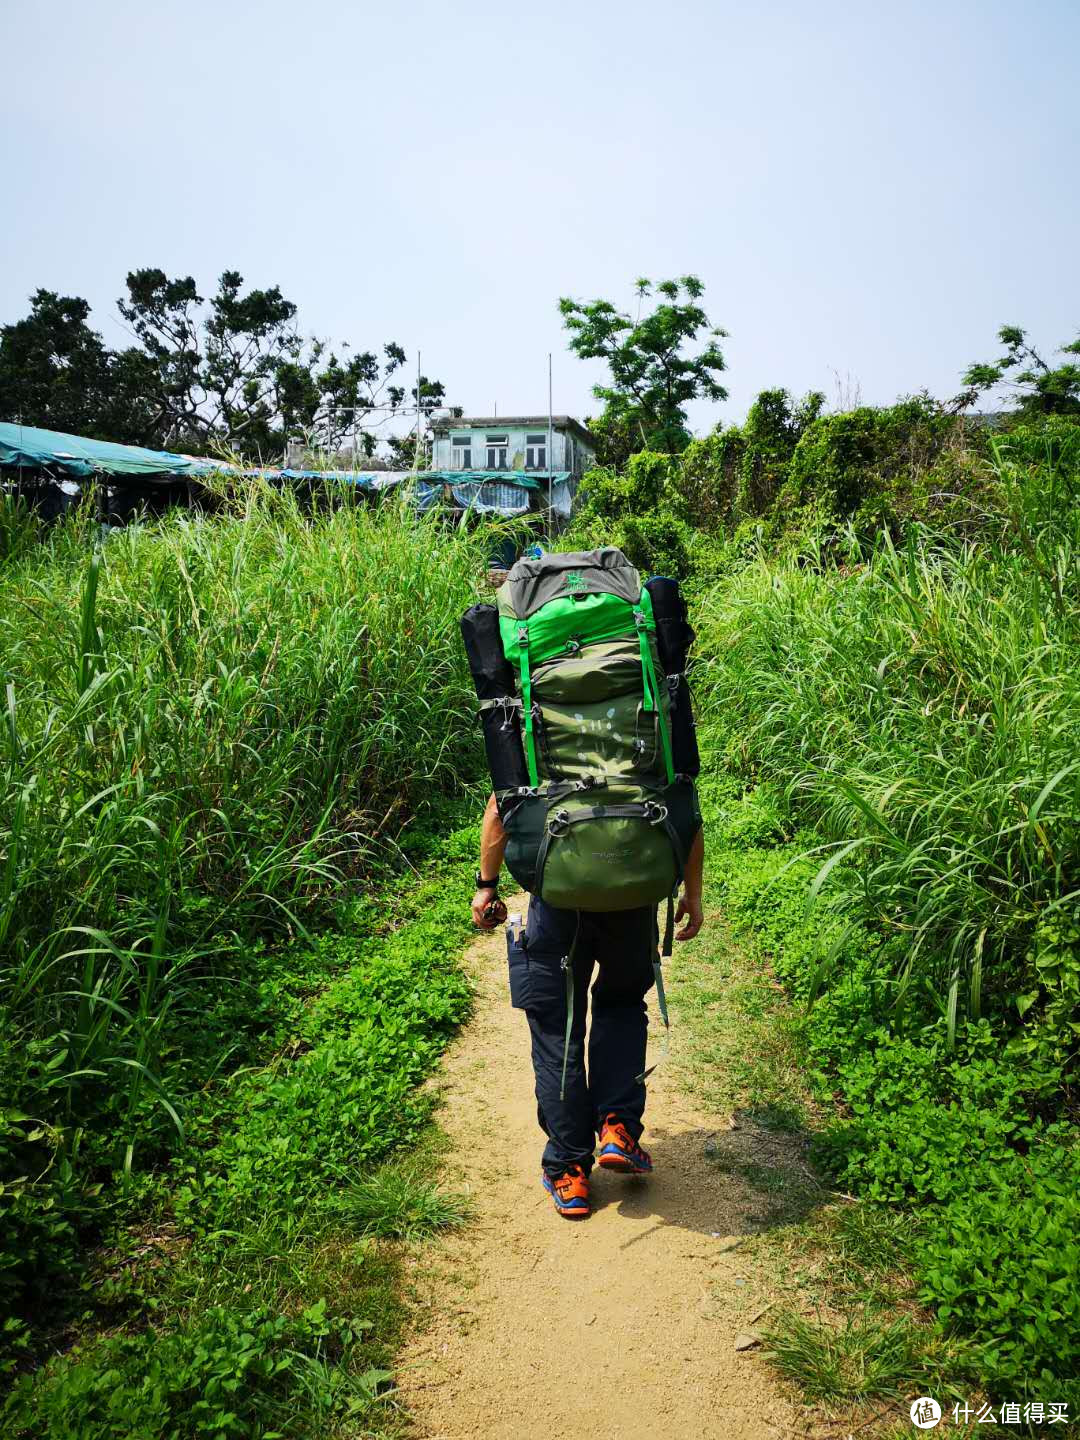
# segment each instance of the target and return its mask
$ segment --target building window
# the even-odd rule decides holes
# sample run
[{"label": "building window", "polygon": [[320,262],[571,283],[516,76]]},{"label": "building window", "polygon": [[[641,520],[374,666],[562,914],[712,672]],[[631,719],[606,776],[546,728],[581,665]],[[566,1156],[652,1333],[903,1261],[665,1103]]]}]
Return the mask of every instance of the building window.
[{"label": "building window", "polygon": [[472,468],[471,436],[454,436],[452,440],[452,468],[456,470],[468,470]]},{"label": "building window", "polygon": [[488,434],[486,438],[487,458],[486,468],[491,470],[508,468],[508,434],[496,435]]},{"label": "building window", "polygon": [[547,465],[547,437],[543,434],[526,434],[526,469],[545,469]]}]

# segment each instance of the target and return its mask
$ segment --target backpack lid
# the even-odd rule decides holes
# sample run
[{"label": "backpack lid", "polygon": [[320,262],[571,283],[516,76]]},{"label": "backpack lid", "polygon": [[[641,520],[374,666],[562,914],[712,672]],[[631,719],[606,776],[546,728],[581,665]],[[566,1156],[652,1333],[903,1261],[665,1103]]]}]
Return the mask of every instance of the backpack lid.
[{"label": "backpack lid", "polygon": [[504,595],[517,619],[525,620],[552,600],[570,594],[610,593],[636,605],[641,600],[642,588],[639,572],[617,547],[606,546],[594,551],[544,554],[538,558],[523,557],[512,568],[500,594],[500,610],[504,609]]}]

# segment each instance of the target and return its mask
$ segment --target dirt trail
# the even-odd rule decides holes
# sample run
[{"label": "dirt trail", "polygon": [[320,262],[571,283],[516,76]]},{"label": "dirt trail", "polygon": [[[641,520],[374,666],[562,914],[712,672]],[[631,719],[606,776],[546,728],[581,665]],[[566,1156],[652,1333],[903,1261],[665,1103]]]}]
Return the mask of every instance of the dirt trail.
[{"label": "dirt trail", "polygon": [[[502,930],[476,940],[468,961],[479,988],[477,1014],[448,1055],[438,1081],[445,1103],[440,1119],[452,1142],[448,1183],[465,1187],[476,1197],[477,1217],[419,1271],[419,1326],[398,1370],[402,1399],[426,1440],[545,1438],[566,1428],[598,1440],[771,1437],[798,1426],[798,1413],[780,1393],[759,1355],[735,1352],[735,1334],[751,1325],[771,1297],[743,1242],[760,1224],[760,1196],[706,1160],[703,1146],[711,1131],[727,1131],[728,1116],[705,1116],[680,1089],[674,1068],[665,1064],[651,1080],[645,1140],[657,1169],[646,1181],[593,1170],[593,1216],[581,1223],[559,1218],[539,1183],[540,1132],[536,1124],[526,1018],[509,1004]],[[659,1021],[651,1016],[651,1040],[658,1046]],[[521,896],[509,908],[525,909]]]}]

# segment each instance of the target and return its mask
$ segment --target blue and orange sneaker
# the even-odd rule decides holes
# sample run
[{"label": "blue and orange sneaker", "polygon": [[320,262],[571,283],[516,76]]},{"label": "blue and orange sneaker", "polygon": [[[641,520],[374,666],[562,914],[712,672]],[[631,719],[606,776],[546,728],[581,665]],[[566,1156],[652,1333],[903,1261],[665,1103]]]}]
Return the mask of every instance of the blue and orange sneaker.
[{"label": "blue and orange sneaker", "polygon": [[544,1187],[552,1197],[558,1213],[568,1219],[579,1219],[588,1217],[590,1213],[588,1177],[581,1166],[576,1164],[568,1167],[562,1175],[553,1178],[545,1172],[541,1176]]},{"label": "blue and orange sneaker", "polygon": [[653,1167],[650,1155],[640,1146],[614,1114],[608,1114],[600,1131],[598,1164],[606,1169],[635,1174],[646,1174],[651,1172]]}]

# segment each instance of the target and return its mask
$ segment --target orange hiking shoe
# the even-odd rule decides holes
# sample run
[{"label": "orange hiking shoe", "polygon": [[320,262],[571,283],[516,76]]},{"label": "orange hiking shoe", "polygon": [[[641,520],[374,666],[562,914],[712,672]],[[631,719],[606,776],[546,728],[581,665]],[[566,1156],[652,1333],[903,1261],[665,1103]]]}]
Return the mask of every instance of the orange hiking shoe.
[{"label": "orange hiking shoe", "polygon": [[600,1133],[598,1163],[606,1169],[635,1174],[646,1174],[652,1171],[653,1167],[650,1155],[641,1147],[614,1114],[606,1116]]},{"label": "orange hiking shoe", "polygon": [[545,1188],[552,1197],[558,1213],[568,1219],[586,1218],[590,1213],[588,1178],[580,1165],[571,1165],[560,1177],[550,1177],[545,1171],[542,1175],[542,1182]]}]

